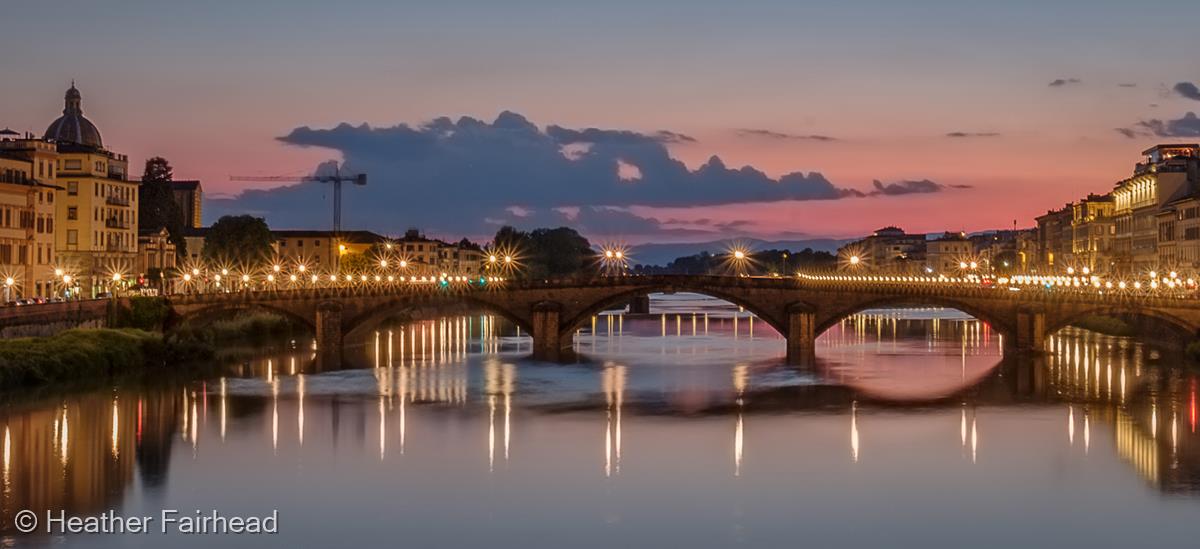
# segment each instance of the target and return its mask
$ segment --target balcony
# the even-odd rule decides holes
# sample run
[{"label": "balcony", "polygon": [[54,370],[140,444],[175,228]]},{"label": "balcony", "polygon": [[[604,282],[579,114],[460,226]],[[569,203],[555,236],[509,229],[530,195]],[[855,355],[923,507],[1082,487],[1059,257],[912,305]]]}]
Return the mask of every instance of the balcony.
[{"label": "balcony", "polygon": [[129,229],[131,225],[127,222],[115,217],[111,217],[113,218],[108,218],[105,222],[105,227],[112,229]]},{"label": "balcony", "polygon": [[131,201],[120,197],[116,195],[110,195],[106,197],[106,204],[110,205],[130,207]]}]

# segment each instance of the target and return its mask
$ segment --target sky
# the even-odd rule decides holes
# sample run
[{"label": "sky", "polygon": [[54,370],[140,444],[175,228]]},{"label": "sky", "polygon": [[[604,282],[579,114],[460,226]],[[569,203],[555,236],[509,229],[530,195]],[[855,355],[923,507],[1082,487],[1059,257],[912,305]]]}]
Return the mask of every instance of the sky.
[{"label": "sky", "polygon": [[732,237],[778,238],[853,237],[890,224],[918,233],[1032,226],[1034,216],[1091,192],[1106,192],[1132,169],[1142,150],[1158,142],[1200,142],[1200,75],[1196,1],[1030,1],[654,2],[644,1],[564,2],[217,1],[178,3],[65,1],[6,5],[0,69],[7,75],[0,98],[0,125],[40,134],[62,109],[62,95],[73,78],[82,92],[84,112],[102,131],[106,147],[129,156],[136,174],[145,158],[161,154],[173,163],[177,178],[201,178],[207,193],[206,222],[224,213],[256,212],[278,228],[327,228],[331,220],[328,190],[316,183],[233,182],[230,175],[304,175],[333,159],[368,174],[369,184],[345,190],[344,227],[399,233],[412,226],[437,236],[485,238],[501,226],[578,225],[591,239],[642,242],[701,241]]}]

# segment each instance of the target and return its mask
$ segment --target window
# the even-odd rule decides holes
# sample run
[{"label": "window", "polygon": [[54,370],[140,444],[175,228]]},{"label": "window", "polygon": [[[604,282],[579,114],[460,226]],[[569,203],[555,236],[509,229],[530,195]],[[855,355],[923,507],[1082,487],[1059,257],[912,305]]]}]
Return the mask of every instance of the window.
[{"label": "window", "polygon": [[82,164],[81,160],[75,159],[73,160],[66,160],[64,163],[64,170],[82,170]]},{"label": "window", "polygon": [[67,232],[67,245],[78,245],[78,231],[74,229],[68,229]]},{"label": "window", "polygon": [[78,208],[75,206],[68,207],[67,218],[69,220],[78,220]]},{"label": "window", "polygon": [[78,181],[68,181],[67,184],[67,189],[68,195],[73,196],[78,196]]}]

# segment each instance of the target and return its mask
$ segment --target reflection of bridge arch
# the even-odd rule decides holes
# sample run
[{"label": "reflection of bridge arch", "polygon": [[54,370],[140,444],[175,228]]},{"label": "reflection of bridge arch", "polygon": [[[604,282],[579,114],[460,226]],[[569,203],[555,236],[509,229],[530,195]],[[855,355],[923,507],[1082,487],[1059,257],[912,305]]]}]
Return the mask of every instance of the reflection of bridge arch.
[{"label": "reflection of bridge arch", "polygon": [[708,287],[696,288],[673,284],[669,285],[646,286],[619,292],[604,297],[585,307],[573,317],[562,322],[560,337],[569,338],[579,328],[587,324],[592,317],[606,310],[629,303],[634,298],[656,293],[669,294],[685,292],[723,300],[744,309],[765,322],[780,335],[786,335],[786,318],[778,318],[776,313],[750,300],[742,299],[734,293]]},{"label": "reflection of bridge arch", "polygon": [[288,308],[269,303],[239,301],[235,302],[213,304],[202,308],[188,310],[181,314],[176,314],[168,323],[168,330],[176,328],[184,324],[196,326],[205,326],[217,321],[230,318],[242,313],[264,312],[276,314],[283,316],[299,326],[303,326],[312,331],[316,331],[313,316],[301,314]]},{"label": "reflection of bridge arch", "polygon": [[820,335],[849,317],[870,309],[914,307],[938,307],[957,310],[973,317],[987,324],[1006,337],[1014,337],[1014,327],[994,313],[974,304],[950,297],[927,295],[913,296],[896,295],[880,297],[858,302],[837,309],[825,315],[816,327],[816,335]]},{"label": "reflection of bridge arch", "polygon": [[532,327],[527,319],[512,310],[497,303],[471,294],[455,294],[452,299],[431,299],[421,296],[399,296],[388,298],[377,304],[366,308],[345,321],[343,329],[349,338],[373,329],[386,320],[399,314],[418,312],[429,312],[439,314],[447,314],[458,312],[465,308],[479,310],[502,317],[527,333],[532,333]]},{"label": "reflection of bridge arch", "polygon": [[1148,320],[1156,326],[1164,328],[1179,336],[1189,339],[1197,337],[1197,328],[1179,316],[1166,311],[1125,303],[1123,304],[1108,304],[1089,307],[1083,307],[1067,313],[1054,316],[1046,323],[1046,334],[1053,334],[1066,327],[1073,325],[1083,319],[1092,316],[1110,317],[1121,319],[1134,318]]}]

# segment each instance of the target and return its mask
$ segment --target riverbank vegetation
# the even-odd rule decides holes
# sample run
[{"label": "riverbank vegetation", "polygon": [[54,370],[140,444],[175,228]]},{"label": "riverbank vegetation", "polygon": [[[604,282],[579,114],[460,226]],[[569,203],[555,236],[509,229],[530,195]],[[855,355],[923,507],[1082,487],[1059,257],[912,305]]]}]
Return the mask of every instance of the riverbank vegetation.
[{"label": "riverbank vegetation", "polygon": [[266,313],[248,314],[197,326],[185,325],[166,334],[140,327],[156,328],[162,325],[162,314],[154,300],[133,303],[129,309],[120,313],[120,325],[137,327],[68,330],[50,337],[0,339],[0,390],[48,385],[71,385],[127,376],[192,373],[214,370],[228,361],[261,354],[265,348],[286,344],[305,334],[305,330],[281,315]]},{"label": "riverbank vegetation", "polygon": [[134,329],[76,329],[66,331],[54,336],[34,338],[21,338],[0,340],[0,388],[22,387],[50,383],[69,382],[82,379],[103,378],[164,367],[172,353],[160,334]]}]

